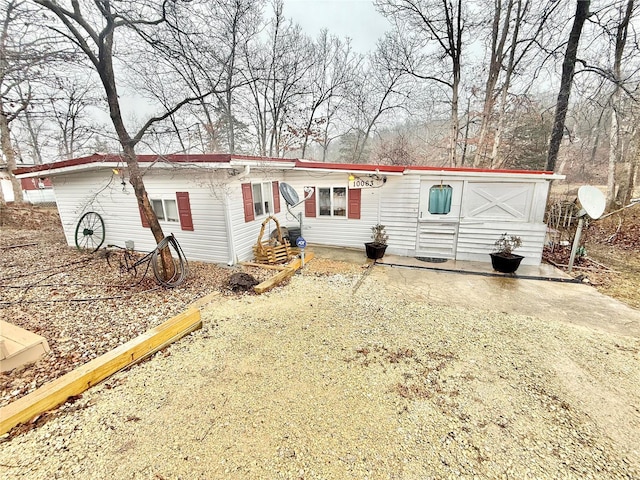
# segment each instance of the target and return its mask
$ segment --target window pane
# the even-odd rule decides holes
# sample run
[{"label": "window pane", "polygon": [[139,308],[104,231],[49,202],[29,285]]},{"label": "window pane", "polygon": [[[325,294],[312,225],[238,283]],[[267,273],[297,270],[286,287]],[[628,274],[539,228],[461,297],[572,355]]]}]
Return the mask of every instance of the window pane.
[{"label": "window pane", "polygon": [[151,200],[151,204],[153,209],[156,214],[158,220],[164,220],[165,218],[162,200]]},{"label": "window pane", "polygon": [[265,213],[270,214],[271,212],[270,206],[270,202],[269,201],[272,195],[272,187],[270,183],[263,183],[262,185],[263,191],[262,189],[263,194],[262,198],[264,199],[264,209]]},{"label": "window pane", "polygon": [[318,193],[319,215],[322,216],[331,216],[331,192],[329,188],[319,188]]},{"label": "window pane", "polygon": [[164,203],[166,214],[166,220],[168,221],[179,222],[179,217],[177,207],[176,200],[165,200]]},{"label": "window pane", "polygon": [[451,211],[452,191],[452,187],[448,185],[441,185],[439,186],[431,186],[429,193],[429,202],[428,211],[432,214],[447,214]]},{"label": "window pane", "polygon": [[257,217],[264,214],[262,195],[262,191],[261,184],[253,184],[252,187],[254,207],[254,212]]},{"label": "window pane", "polygon": [[346,216],[346,187],[334,187],[333,190],[333,216]]}]

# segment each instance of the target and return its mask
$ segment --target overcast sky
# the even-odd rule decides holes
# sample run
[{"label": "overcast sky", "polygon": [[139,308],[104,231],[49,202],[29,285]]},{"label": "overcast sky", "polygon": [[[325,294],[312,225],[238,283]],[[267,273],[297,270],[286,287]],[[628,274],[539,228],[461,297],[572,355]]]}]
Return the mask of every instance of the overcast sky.
[{"label": "overcast sky", "polygon": [[284,0],[284,15],[300,24],[308,35],[315,37],[325,27],[329,32],[343,38],[347,36],[351,38],[354,49],[360,53],[364,53],[374,49],[377,40],[390,28],[387,20],[378,13],[370,0]]}]

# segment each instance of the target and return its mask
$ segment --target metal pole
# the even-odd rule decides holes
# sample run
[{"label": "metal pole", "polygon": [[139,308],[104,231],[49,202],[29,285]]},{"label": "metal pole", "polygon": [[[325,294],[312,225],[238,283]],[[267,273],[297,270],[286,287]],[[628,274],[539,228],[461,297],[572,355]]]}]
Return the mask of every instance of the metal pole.
[{"label": "metal pole", "polygon": [[[300,233],[300,237],[304,238],[303,233],[303,215],[301,211],[299,214]],[[301,268],[304,267],[305,263],[305,250],[303,247],[301,250]]]},{"label": "metal pole", "polygon": [[579,220],[571,251],[570,258],[568,266],[568,272],[571,273],[575,257],[579,244],[584,221],[584,216],[580,216]]}]

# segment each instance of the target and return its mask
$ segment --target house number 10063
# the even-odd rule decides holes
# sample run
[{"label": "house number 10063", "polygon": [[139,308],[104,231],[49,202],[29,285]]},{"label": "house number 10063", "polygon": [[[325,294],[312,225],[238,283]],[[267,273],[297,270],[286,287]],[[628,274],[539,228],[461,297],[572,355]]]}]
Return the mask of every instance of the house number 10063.
[{"label": "house number 10063", "polygon": [[355,188],[370,187],[374,187],[374,183],[373,180],[357,179],[353,180],[353,185]]}]

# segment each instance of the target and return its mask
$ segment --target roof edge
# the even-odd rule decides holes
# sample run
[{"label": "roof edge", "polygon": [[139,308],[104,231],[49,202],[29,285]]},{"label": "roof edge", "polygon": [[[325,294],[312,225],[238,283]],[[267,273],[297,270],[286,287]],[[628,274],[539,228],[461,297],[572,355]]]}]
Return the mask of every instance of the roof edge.
[{"label": "roof edge", "polygon": [[[321,162],[292,158],[280,158],[225,154],[194,154],[148,155],[138,155],[138,161],[143,164],[156,162],[179,163],[231,163],[235,161],[253,163],[267,162],[271,163],[290,164],[293,168],[304,169],[318,169],[338,171],[374,171],[378,173],[400,174],[421,173],[449,173],[506,174],[539,176],[549,179],[562,179],[566,176],[549,171],[504,169],[486,169],[466,167],[411,166],[366,164],[336,163]],[[45,176],[50,173],[71,167],[104,163],[126,163],[122,155],[118,154],[111,154],[95,153],[88,156],[33,166],[16,168],[13,174],[22,175],[41,173]]]}]

